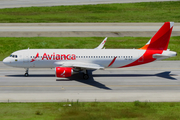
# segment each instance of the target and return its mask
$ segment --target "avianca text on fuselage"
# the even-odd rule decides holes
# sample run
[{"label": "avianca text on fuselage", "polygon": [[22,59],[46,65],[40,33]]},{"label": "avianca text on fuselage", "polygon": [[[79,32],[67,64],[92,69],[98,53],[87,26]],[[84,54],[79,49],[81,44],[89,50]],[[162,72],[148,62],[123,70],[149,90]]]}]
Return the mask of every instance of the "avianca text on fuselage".
[{"label": "avianca text on fuselage", "polygon": [[[54,52],[53,54],[49,54],[45,53],[42,55],[41,60],[76,60],[76,55],[74,54],[57,54]],[[38,58],[39,58],[39,52],[38,54],[37,52],[36,57],[35,57],[30,61],[33,62]]]}]

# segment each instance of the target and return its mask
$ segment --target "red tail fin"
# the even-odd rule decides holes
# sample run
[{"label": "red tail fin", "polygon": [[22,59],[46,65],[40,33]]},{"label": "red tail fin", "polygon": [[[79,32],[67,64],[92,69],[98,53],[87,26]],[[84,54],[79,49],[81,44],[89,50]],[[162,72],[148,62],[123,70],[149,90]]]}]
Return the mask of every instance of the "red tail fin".
[{"label": "red tail fin", "polygon": [[175,22],[165,22],[164,24],[158,31],[149,41],[146,45],[139,49],[155,50],[167,50],[168,46],[172,31],[174,23]]}]

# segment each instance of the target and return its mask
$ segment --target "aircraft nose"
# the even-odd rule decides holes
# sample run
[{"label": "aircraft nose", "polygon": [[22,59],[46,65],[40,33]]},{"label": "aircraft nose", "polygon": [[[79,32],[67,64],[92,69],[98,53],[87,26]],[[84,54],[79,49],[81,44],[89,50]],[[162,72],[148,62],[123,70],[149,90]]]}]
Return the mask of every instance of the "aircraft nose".
[{"label": "aircraft nose", "polygon": [[4,64],[9,65],[11,62],[9,58],[8,57],[4,59],[3,62]]}]

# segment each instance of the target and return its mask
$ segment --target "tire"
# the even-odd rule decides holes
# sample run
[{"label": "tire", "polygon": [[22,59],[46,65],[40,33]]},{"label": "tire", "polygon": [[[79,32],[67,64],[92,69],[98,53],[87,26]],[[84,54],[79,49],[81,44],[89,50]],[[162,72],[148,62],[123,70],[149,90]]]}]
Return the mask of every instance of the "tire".
[{"label": "tire", "polygon": [[25,73],[24,76],[27,77],[30,75],[27,73]]},{"label": "tire", "polygon": [[88,78],[89,80],[89,75],[88,74],[84,74],[83,77],[83,79],[87,80]]}]

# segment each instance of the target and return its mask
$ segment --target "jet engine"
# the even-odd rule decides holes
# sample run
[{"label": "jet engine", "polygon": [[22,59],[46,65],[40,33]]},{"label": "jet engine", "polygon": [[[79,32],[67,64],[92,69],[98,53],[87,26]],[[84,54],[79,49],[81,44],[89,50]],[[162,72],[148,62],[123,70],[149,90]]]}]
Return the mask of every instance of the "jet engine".
[{"label": "jet engine", "polygon": [[69,67],[56,67],[55,69],[56,77],[70,77],[73,73],[73,68]]}]

